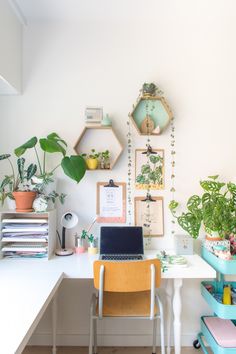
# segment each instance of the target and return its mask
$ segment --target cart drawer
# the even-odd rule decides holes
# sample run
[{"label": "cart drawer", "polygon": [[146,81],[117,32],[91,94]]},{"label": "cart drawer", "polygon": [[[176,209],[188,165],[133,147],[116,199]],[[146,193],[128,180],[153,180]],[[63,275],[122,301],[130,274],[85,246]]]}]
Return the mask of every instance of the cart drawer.
[{"label": "cart drawer", "polygon": [[224,260],[219,258],[212,253],[207,250],[203,245],[202,248],[202,252],[201,250],[202,257],[205,261],[206,260],[214,269],[223,274],[227,274],[229,275],[236,274],[236,260]]},{"label": "cart drawer", "polygon": [[[205,281],[201,283],[201,293],[204,298],[205,299],[212,310],[218,317],[226,319],[236,319],[236,305],[225,305],[217,301],[211,293],[207,290],[205,286],[208,285],[212,285],[216,290],[219,285],[220,284],[216,281]],[[236,282],[226,282],[223,284],[229,284],[233,287],[236,288]],[[221,289],[220,294],[222,291]],[[216,292],[219,293],[219,291]]]},{"label": "cart drawer", "polygon": [[207,316],[205,316],[201,318],[201,330],[208,344],[211,348],[214,353],[215,354],[235,354],[236,352],[236,348],[227,348],[223,347],[218,344],[213,336],[206,325],[204,319]]}]

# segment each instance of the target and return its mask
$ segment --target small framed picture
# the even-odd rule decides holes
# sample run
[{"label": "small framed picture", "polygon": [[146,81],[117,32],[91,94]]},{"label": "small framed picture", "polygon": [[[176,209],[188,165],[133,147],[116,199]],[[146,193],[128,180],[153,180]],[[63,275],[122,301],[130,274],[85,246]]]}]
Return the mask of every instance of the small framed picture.
[{"label": "small framed picture", "polygon": [[101,123],[103,116],[103,109],[102,107],[98,107],[88,106],[85,110],[85,120],[87,124],[91,124],[95,123],[97,124]]},{"label": "small framed picture", "polygon": [[164,227],[163,204],[163,197],[151,197],[151,201],[145,201],[145,197],[135,197],[134,199],[135,203],[134,208],[135,206],[135,226],[143,226],[143,233],[145,237],[149,237],[162,236],[164,235]]},{"label": "small framed picture", "polygon": [[164,149],[153,149],[151,154],[147,154],[145,149],[135,149],[135,188],[137,189],[144,190],[148,189],[153,190],[157,190],[164,189]]}]

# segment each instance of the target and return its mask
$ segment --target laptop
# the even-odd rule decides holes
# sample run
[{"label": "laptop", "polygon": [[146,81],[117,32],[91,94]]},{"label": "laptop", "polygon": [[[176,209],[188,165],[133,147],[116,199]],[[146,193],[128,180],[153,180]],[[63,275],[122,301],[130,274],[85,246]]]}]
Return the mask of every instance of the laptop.
[{"label": "laptop", "polygon": [[113,260],[117,261],[136,260],[142,260],[144,256],[143,240],[143,236],[142,227],[134,226],[120,226],[122,227],[114,226],[101,227],[100,240],[100,260]]}]

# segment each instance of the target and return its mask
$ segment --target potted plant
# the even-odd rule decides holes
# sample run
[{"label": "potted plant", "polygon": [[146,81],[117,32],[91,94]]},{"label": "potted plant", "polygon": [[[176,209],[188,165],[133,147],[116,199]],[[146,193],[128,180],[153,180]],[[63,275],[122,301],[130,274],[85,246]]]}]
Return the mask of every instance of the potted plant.
[{"label": "potted plant", "polygon": [[[57,197],[62,203],[66,194],[59,194],[55,191],[47,191],[47,186],[55,180],[53,179],[55,170],[61,166],[65,174],[72,179],[79,183],[86,171],[86,165],[84,159],[80,156],[66,156],[66,151],[67,145],[65,141],[61,139],[57,133],[51,133],[45,138],[41,138],[33,137],[25,143],[14,150],[15,154],[18,158],[18,160],[29,150],[33,149],[35,153],[36,163],[31,165],[36,166],[36,170],[31,179],[31,189],[35,191],[47,201],[50,200],[54,202]],[[14,199],[12,192],[14,191],[14,182],[15,176],[13,164],[9,159],[10,155],[8,154],[0,155],[0,160],[8,159],[12,170],[12,175],[6,175],[0,185],[0,198],[2,205],[7,197]],[[58,164],[54,168],[48,169],[47,166],[47,159],[48,155],[53,153],[60,153],[62,157]],[[40,159],[40,155],[38,152],[38,146],[42,151],[42,162]]]},{"label": "potted plant", "polygon": [[208,240],[221,240],[227,238],[232,234],[236,234],[236,185],[233,183],[223,183],[218,180],[218,175],[214,176],[209,176],[208,179],[200,182],[203,192],[201,196],[194,195],[189,198],[186,205],[187,211],[177,216],[176,211],[179,203],[174,200],[170,202],[169,207],[173,215],[177,220],[180,226],[194,238],[198,237],[202,225],[204,226]]},{"label": "potted plant", "polygon": [[12,174],[5,176],[2,181],[0,187],[0,193],[2,205],[7,197],[14,198],[16,202],[16,210],[20,212],[30,212],[33,210],[32,205],[34,200],[36,196],[36,192],[32,190],[32,186],[30,182],[32,178],[35,174],[37,170],[37,166],[32,163],[27,167],[25,165],[25,158],[17,158],[17,173],[15,172],[11,158],[11,154],[5,154],[0,156],[0,160],[7,160],[10,166]]},{"label": "potted plant", "polygon": [[79,237],[76,233],[75,238],[75,253],[80,254],[80,253],[84,253],[85,251],[85,247],[84,242],[87,236],[87,232],[86,230],[82,230],[82,232],[80,236]]},{"label": "potted plant", "polygon": [[110,151],[108,150],[104,150],[106,151],[101,152],[100,157],[100,165],[101,169],[110,169]]},{"label": "potted plant", "polygon": [[100,156],[100,153],[96,152],[95,149],[91,149],[91,153],[87,154],[83,154],[81,155],[85,158],[86,164],[89,170],[93,170],[97,169],[99,160],[98,160]]},{"label": "potted plant", "polygon": [[93,234],[88,234],[87,232],[87,240],[89,244],[88,251],[89,254],[95,254],[97,253],[96,240],[96,239]]}]

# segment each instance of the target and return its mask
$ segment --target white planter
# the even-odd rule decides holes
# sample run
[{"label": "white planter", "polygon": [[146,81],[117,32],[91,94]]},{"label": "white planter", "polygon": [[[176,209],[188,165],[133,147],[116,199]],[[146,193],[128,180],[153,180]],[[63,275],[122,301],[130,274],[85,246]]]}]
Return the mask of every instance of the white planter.
[{"label": "white planter", "polygon": [[8,210],[15,210],[16,208],[16,204],[14,199],[10,199],[8,196],[6,199],[6,202]]}]

